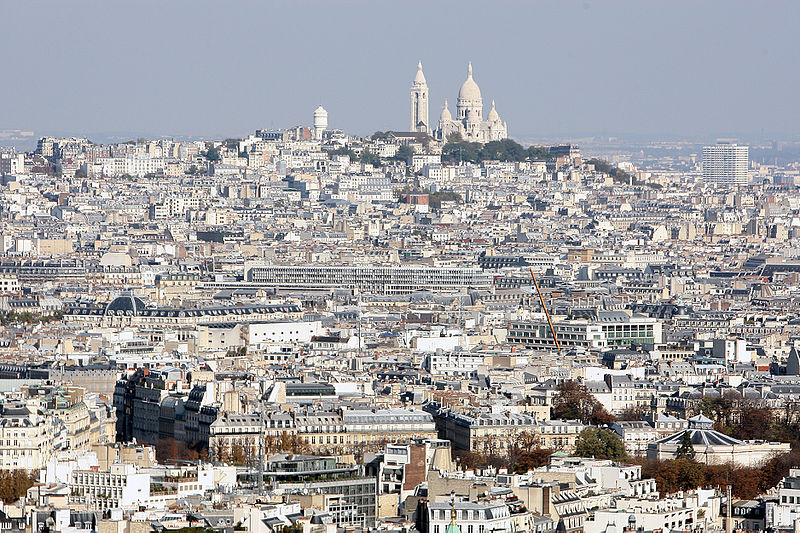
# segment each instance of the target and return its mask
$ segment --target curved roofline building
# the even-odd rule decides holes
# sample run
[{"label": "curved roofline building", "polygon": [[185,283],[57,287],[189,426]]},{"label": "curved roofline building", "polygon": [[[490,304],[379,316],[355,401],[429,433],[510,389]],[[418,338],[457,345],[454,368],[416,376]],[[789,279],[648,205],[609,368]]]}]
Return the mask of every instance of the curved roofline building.
[{"label": "curved roofline building", "polygon": [[791,447],[789,443],[738,440],[713,429],[713,421],[700,414],[688,419],[688,428],[648,444],[647,458],[661,460],[676,459],[685,434],[689,434],[695,454],[694,460],[707,464],[731,464],[747,467],[758,467],[774,456],[790,452]]}]

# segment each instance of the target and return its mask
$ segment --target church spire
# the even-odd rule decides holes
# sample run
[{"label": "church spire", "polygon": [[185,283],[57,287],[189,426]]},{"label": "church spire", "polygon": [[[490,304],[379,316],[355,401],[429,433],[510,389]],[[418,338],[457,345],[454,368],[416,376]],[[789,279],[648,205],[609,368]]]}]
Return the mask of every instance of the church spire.
[{"label": "church spire", "polygon": [[445,531],[445,533],[461,533],[461,530],[456,521],[455,498],[455,493],[451,491],[451,518],[450,522]]},{"label": "church spire", "polygon": [[473,71],[471,61],[468,64],[468,78],[472,78],[472,73]]},{"label": "church spire", "polygon": [[422,68],[422,64],[420,60],[418,63],[418,67],[413,83],[416,86],[427,86],[426,80]]},{"label": "church spire", "polygon": [[422,64],[419,60],[418,68],[411,87],[411,98],[410,131],[415,132],[423,132],[427,133],[429,129],[428,108],[428,86],[422,68]]}]

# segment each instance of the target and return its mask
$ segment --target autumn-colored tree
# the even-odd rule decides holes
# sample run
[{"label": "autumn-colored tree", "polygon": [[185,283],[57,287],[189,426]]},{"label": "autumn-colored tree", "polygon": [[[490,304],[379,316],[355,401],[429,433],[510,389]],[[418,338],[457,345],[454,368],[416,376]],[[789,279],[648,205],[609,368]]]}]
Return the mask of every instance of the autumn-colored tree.
[{"label": "autumn-colored tree", "polygon": [[774,420],[771,409],[760,407],[749,406],[742,409],[739,418],[739,423],[735,425],[733,434],[736,438],[750,440],[765,440],[769,439]]},{"label": "autumn-colored tree", "polygon": [[311,447],[303,438],[296,434],[283,433],[281,436],[279,446],[281,451],[297,454],[305,454],[311,452]]},{"label": "autumn-colored tree", "polygon": [[155,448],[156,454],[156,458],[159,463],[164,463],[170,460],[178,459],[179,453],[178,444],[176,440],[172,438],[160,438],[157,442]]},{"label": "autumn-colored tree", "polygon": [[719,465],[708,465],[685,459],[669,460],[641,460],[643,478],[654,478],[658,488],[662,495],[704,487],[716,487],[721,489],[730,484],[735,498],[752,499],[774,487],[788,474],[790,468],[800,467],[800,453],[792,453],[774,457],[761,468],[735,466],[731,464]]},{"label": "autumn-colored tree", "polygon": [[593,407],[590,419],[590,423],[597,426],[605,426],[617,421],[616,417],[608,412],[598,401]]},{"label": "autumn-colored tree", "polygon": [[643,464],[642,476],[655,479],[658,489],[664,496],[680,491],[690,490],[706,486],[705,465],[684,459],[679,460],[647,461]]},{"label": "autumn-colored tree", "polygon": [[22,497],[26,495],[28,489],[34,485],[36,478],[35,472],[30,472],[23,470],[0,470],[0,500],[7,503],[14,503]]},{"label": "autumn-colored tree", "polygon": [[211,458],[216,462],[223,463],[229,463],[231,460],[231,447],[226,445],[223,441],[219,440],[214,442],[211,447],[210,454]]},{"label": "autumn-colored tree", "polygon": [[560,419],[579,420],[586,424],[602,425],[615,421],[615,417],[609,414],[594,396],[589,392],[585,386],[575,381],[565,381],[558,385],[551,412],[551,418]]},{"label": "autumn-colored tree", "polygon": [[625,409],[617,415],[617,419],[621,421],[641,421],[646,413],[646,409],[637,405],[636,407],[629,407]]},{"label": "autumn-colored tree", "polygon": [[736,496],[743,499],[755,499],[758,495],[762,493],[761,486],[762,479],[764,475],[762,471],[758,469],[743,469],[732,469],[730,473],[730,484],[736,488]]},{"label": "autumn-colored tree", "polygon": [[537,448],[532,450],[521,453],[513,466],[514,471],[517,473],[525,473],[535,468],[546,466],[549,462],[550,457],[553,452],[548,449]]},{"label": "autumn-colored tree", "polygon": [[244,445],[240,443],[234,443],[231,447],[229,462],[236,465],[242,465],[246,464],[249,455]]},{"label": "autumn-colored tree", "polygon": [[784,477],[788,476],[790,469],[800,467],[800,450],[794,449],[789,453],[776,456],[766,462],[761,469],[761,490],[765,491],[777,485]]},{"label": "autumn-colored tree", "polygon": [[508,457],[498,454],[481,453],[465,450],[456,450],[453,455],[461,467],[470,469],[481,468],[489,466],[500,468],[506,468],[510,467]]},{"label": "autumn-colored tree", "polygon": [[488,466],[488,456],[468,450],[454,450],[453,456],[460,466],[467,469],[471,469]]},{"label": "autumn-colored tree", "polygon": [[717,423],[718,430],[723,431],[732,426],[737,418],[742,405],[742,398],[740,393],[735,390],[728,390],[721,393],[719,397],[712,398],[707,396],[702,398],[697,408],[697,412],[703,414]]},{"label": "autumn-colored tree", "polygon": [[530,431],[523,431],[515,436],[515,440],[512,446],[518,447],[523,452],[529,452],[539,448],[540,440],[539,436],[535,433]]},{"label": "autumn-colored tree", "polygon": [[703,465],[704,476],[705,478],[704,482],[706,487],[725,487],[731,483],[731,465],[725,464],[716,464],[712,465]]},{"label": "autumn-colored tree", "polygon": [[686,491],[695,489],[705,485],[706,478],[704,465],[685,459],[677,459],[675,462],[677,463],[679,476],[679,484],[680,490]]},{"label": "autumn-colored tree", "polygon": [[658,489],[661,494],[666,495],[679,491],[679,473],[678,466],[676,461],[662,461],[648,460],[642,466],[642,478],[651,478],[655,480]]}]

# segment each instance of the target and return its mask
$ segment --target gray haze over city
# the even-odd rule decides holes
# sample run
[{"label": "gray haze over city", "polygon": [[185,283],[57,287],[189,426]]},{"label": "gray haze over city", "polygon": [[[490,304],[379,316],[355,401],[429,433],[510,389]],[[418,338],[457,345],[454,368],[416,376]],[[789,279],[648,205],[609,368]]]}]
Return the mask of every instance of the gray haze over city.
[{"label": "gray haze over city", "polygon": [[596,2],[592,1],[406,2],[214,2],[194,1],[50,2],[8,1],[3,3],[4,30],[0,36],[6,74],[0,88],[0,129],[106,137],[138,135],[218,138],[237,136],[260,127],[280,127],[307,122],[309,111],[321,103],[329,111],[331,126],[356,134],[406,127],[408,81],[422,60],[430,88],[432,116],[437,116],[446,97],[452,105],[469,61],[473,62],[477,83],[498,102],[498,111],[513,124],[508,135],[521,141],[587,135],[689,138],[704,142],[719,137],[747,139],[795,139],[799,132],[797,88],[800,83],[796,24],[800,17],[799,2]]}]

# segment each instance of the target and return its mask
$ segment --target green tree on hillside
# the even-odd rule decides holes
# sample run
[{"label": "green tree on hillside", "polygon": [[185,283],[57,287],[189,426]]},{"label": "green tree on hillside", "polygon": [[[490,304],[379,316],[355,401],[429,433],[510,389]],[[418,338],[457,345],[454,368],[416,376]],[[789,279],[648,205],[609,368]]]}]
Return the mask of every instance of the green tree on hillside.
[{"label": "green tree on hillside", "polygon": [[392,159],[398,161],[409,163],[414,153],[412,149],[407,145],[401,145],[398,149],[395,155]]},{"label": "green tree on hillside", "polygon": [[380,157],[376,154],[367,150],[363,150],[359,158],[359,161],[366,164],[370,164],[375,167],[379,167],[382,165],[382,161]]},{"label": "green tree on hillside", "polygon": [[437,191],[437,192],[429,194],[429,204],[431,208],[436,209],[442,208],[441,207],[442,202],[454,202],[459,203],[462,201],[462,197],[458,193],[451,191]]},{"label": "green tree on hillside", "polygon": [[449,142],[442,148],[442,160],[445,162],[455,163],[464,162],[469,162],[476,163],[480,161],[481,144],[476,142],[466,142],[460,141],[458,142]]}]

